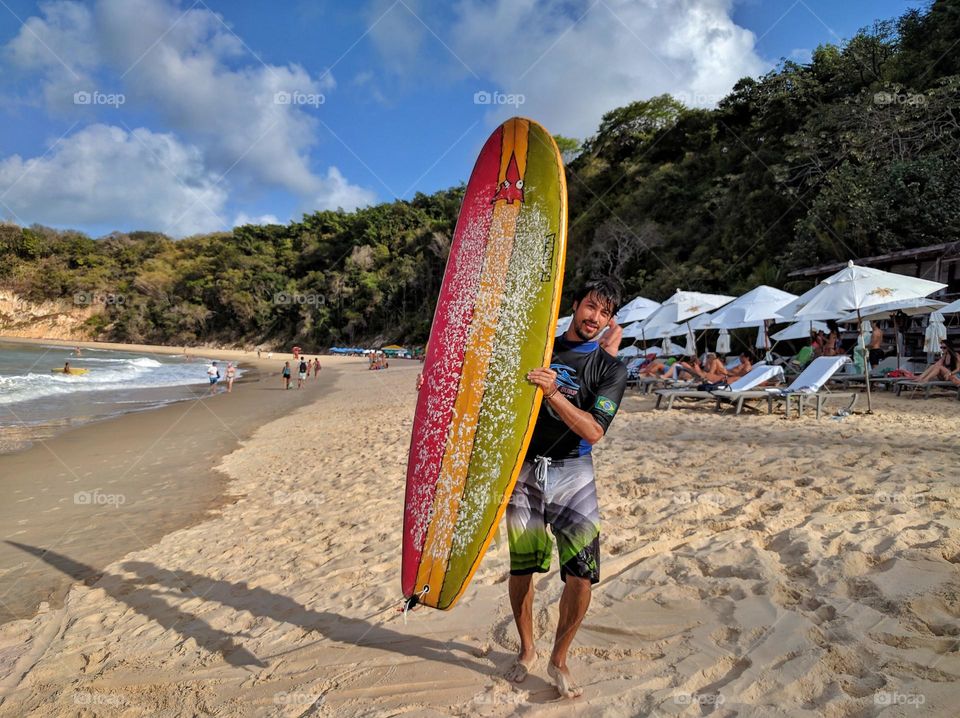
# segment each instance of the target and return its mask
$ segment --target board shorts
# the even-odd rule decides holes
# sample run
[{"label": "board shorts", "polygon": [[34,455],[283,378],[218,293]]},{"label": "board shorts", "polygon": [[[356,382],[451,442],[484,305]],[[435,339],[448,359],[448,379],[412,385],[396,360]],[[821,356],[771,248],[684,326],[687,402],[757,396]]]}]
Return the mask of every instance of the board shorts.
[{"label": "board shorts", "polygon": [[214,377],[210,376],[212,377],[208,377],[209,381],[209,384],[214,385],[212,384],[216,384],[219,380],[219,377]]},{"label": "board shorts", "polygon": [[592,585],[599,581],[599,511],[591,455],[572,459],[524,461],[513,492],[506,509],[506,518],[512,575],[525,575],[549,571],[552,557],[553,540],[547,530],[549,526],[557,545],[561,568],[561,579],[565,581],[567,575],[589,579]]},{"label": "board shorts", "polygon": [[304,372],[299,372],[298,374],[298,378],[301,379],[301,380],[306,378],[306,373]]}]

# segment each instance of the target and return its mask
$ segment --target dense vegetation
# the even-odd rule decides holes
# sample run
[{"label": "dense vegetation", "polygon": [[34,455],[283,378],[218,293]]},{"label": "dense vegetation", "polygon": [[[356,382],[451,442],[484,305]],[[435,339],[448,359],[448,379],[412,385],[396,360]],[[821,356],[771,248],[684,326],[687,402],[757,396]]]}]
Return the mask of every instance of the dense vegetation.
[{"label": "dense vegetation", "polygon": [[[844,46],[820,46],[809,64],[786,62],[762,79],[742,79],[715,110],[689,109],[667,95],[639,101],[605,114],[596,135],[579,144],[564,137],[571,205],[567,287],[591,272],[609,272],[623,281],[628,291],[663,300],[677,287],[738,294],[760,283],[800,290],[787,281],[788,270],[816,263],[960,239],[960,0],[937,0],[929,7],[861,31]],[[428,330],[463,187],[350,212],[324,210],[285,226],[252,226],[177,241],[149,232],[118,233],[95,240],[76,232],[0,225],[0,284],[32,299],[64,297],[119,297],[89,323],[92,332],[105,339],[158,342],[285,343],[291,339],[312,347],[341,342],[423,341]]]}]

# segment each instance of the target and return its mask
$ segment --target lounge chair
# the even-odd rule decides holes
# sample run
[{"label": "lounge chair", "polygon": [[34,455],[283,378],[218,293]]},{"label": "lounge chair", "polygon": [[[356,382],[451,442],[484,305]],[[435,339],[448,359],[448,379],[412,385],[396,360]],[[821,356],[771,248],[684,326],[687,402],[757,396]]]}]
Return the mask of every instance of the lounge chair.
[{"label": "lounge chair", "polygon": [[724,402],[733,403],[736,409],[736,414],[741,413],[746,399],[741,397],[744,393],[754,389],[764,383],[776,379],[783,380],[783,367],[764,364],[757,364],[750,372],[736,380],[726,388],[719,388],[710,391],[691,389],[661,389],[656,391],[657,397],[656,408],[660,407],[663,399],[667,399],[666,409],[672,408],[677,399],[682,399],[685,405],[694,405],[706,402],[715,402],[718,411]]},{"label": "lounge chair", "polygon": [[846,411],[852,410],[858,399],[860,393],[834,393],[824,390],[825,385],[842,366],[850,362],[849,357],[843,356],[815,358],[789,386],[783,389],[770,389],[758,391],[730,392],[726,395],[729,399],[759,400],[764,399],[768,402],[768,412],[772,413],[775,402],[785,403],[785,415],[789,417],[791,400],[796,398],[798,407],[798,416],[802,415],[808,403],[815,407],[817,420],[821,417],[823,405],[829,399],[850,399]]},{"label": "lounge chair", "polygon": [[921,382],[914,380],[905,379],[896,382],[895,388],[897,397],[905,390],[909,390],[910,396],[916,396],[919,391],[923,390],[924,399],[930,398],[931,391],[941,389],[956,392],[957,399],[960,400],[960,387],[952,382],[946,381],[933,381]]}]

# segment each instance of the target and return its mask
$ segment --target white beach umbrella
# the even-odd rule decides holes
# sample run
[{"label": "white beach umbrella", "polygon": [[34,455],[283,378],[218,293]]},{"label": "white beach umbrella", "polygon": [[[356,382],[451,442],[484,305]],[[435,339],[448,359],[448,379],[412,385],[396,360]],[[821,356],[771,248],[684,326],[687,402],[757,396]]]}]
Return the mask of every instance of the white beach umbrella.
[{"label": "white beach umbrella", "polygon": [[618,357],[634,357],[640,354],[640,348],[636,347],[635,345],[631,345],[622,350],[618,352]]},{"label": "white beach umbrella", "polygon": [[812,316],[808,315],[801,317],[797,316],[798,312],[805,307],[817,294],[820,289],[820,284],[814,287],[790,302],[780,307],[776,312],[776,320],[786,322],[794,322],[802,320],[808,321],[815,320],[835,320],[847,312],[836,310],[821,310]]},{"label": "white beach umbrella", "polygon": [[779,309],[799,298],[795,295],[766,285],[761,285],[719,309],[711,315],[708,326],[712,328],[723,328],[730,329],[756,326],[758,321],[777,318]]},{"label": "white beach umbrella", "polygon": [[650,316],[655,310],[661,306],[658,302],[639,296],[638,296],[620,308],[615,317],[617,323],[622,325],[630,322],[641,321]]},{"label": "white beach umbrella", "polygon": [[809,339],[813,331],[819,331],[828,332],[829,328],[827,324],[817,321],[798,321],[770,336],[775,341],[783,341],[801,339]]},{"label": "white beach umbrella", "polygon": [[556,329],[555,336],[558,337],[565,333],[569,326],[572,321],[572,315],[568,315],[570,316],[560,317],[558,320]]},{"label": "white beach umbrella", "polygon": [[695,337],[693,328],[688,325],[688,329],[686,335],[685,354],[692,357],[697,355],[696,339]]},{"label": "white beach umbrella", "polygon": [[944,318],[942,313],[938,311],[930,314],[928,325],[925,331],[925,336],[924,351],[931,354],[940,352],[940,343],[947,338],[947,332],[944,323]]},{"label": "white beach umbrella", "polygon": [[855,265],[851,260],[847,267],[828,278],[812,290],[812,296],[795,314],[797,319],[816,319],[821,312],[857,312],[860,317],[869,314],[868,310],[894,301],[923,298],[946,287],[946,284]]},{"label": "white beach umbrella", "polygon": [[622,336],[626,339],[633,338],[641,338],[644,334],[641,327],[641,322],[633,322],[623,328]]},{"label": "white beach umbrella", "polygon": [[675,294],[667,300],[644,321],[644,329],[648,334],[664,326],[676,324],[721,307],[733,300],[734,297],[701,293],[697,292],[683,291],[678,289]]},{"label": "white beach umbrella", "polygon": [[716,345],[716,353],[720,355],[725,355],[730,353],[731,349],[729,332],[725,329],[721,329]]},{"label": "white beach umbrella", "polygon": [[[945,284],[856,265],[850,260],[848,266],[825,280],[814,288],[812,296],[795,314],[798,320],[819,318],[819,313],[827,311],[857,312],[858,318],[862,318],[864,311],[892,301],[924,297],[947,286]],[[868,412],[872,412],[872,399],[870,389],[868,362],[864,364],[867,390]]]},{"label": "white beach umbrella", "polygon": [[[940,301],[924,297],[892,301],[867,309],[861,310],[861,319],[874,321],[888,319],[898,312],[902,312],[909,316],[914,316],[942,310],[947,304]],[[857,312],[852,312],[840,317],[837,321],[841,323],[858,322]]]},{"label": "white beach umbrella", "polygon": [[960,313],[960,299],[946,305],[937,310],[942,314],[955,313]]}]

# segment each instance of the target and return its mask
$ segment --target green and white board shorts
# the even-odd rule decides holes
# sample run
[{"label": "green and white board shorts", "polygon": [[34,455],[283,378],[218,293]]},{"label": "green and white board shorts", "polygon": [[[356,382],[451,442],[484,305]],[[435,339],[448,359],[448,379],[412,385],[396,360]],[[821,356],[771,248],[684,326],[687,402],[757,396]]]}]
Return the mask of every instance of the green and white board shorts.
[{"label": "green and white board shorts", "polygon": [[549,526],[557,545],[561,568],[561,578],[565,581],[567,575],[589,579],[591,584],[599,582],[599,511],[591,455],[559,461],[543,457],[524,462],[506,510],[506,518],[512,575],[524,575],[549,571],[552,557],[553,540],[547,530]]}]

